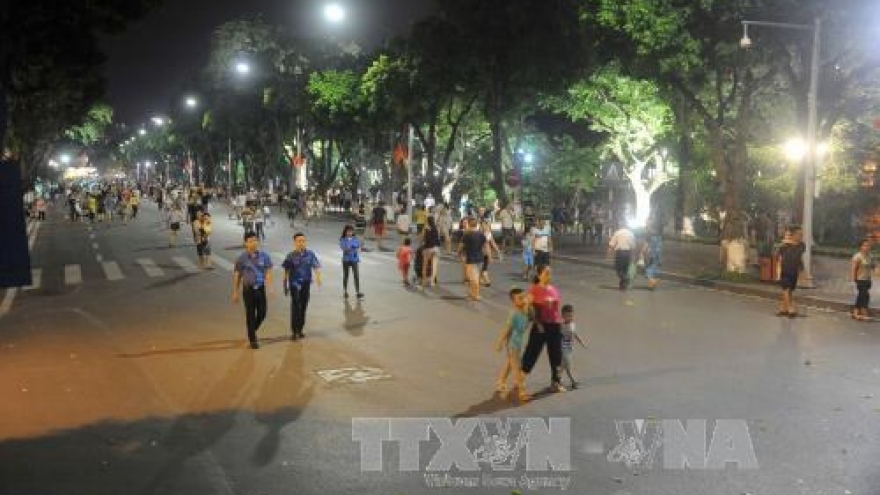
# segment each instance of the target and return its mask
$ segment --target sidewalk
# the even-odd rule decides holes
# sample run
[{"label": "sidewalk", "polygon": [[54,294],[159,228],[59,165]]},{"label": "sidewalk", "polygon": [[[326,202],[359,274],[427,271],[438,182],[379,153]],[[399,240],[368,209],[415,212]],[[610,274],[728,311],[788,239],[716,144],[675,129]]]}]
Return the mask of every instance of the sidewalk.
[{"label": "sidewalk", "polygon": [[[751,267],[755,282],[733,282],[719,279],[719,246],[665,240],[663,246],[663,254],[659,279],[692,284],[737,293],[757,296],[775,300],[780,296],[777,283],[758,282],[758,267]],[[813,256],[815,289],[798,289],[795,294],[799,304],[838,311],[848,312],[855,298],[855,288],[849,276],[849,260],[824,256]],[[561,260],[613,269],[612,263],[606,256],[606,247],[581,243],[580,238],[573,235],[568,235],[556,243],[554,257]],[[871,293],[873,302],[880,300],[880,284],[875,284]]]}]

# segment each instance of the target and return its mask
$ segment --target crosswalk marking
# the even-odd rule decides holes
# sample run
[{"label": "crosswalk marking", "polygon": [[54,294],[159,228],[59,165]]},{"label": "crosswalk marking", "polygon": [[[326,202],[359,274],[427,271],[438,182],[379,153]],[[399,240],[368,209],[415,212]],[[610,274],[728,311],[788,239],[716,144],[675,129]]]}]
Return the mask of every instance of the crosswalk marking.
[{"label": "crosswalk marking", "polygon": [[82,275],[81,266],[77,264],[78,265],[65,265],[64,270],[64,275],[65,285],[77,285],[82,283]]},{"label": "crosswalk marking", "polygon": [[40,289],[41,285],[42,275],[42,268],[33,268],[32,271],[32,284],[23,288],[26,291],[31,290],[35,290]]},{"label": "crosswalk marking", "polygon": [[214,264],[225,270],[230,271],[234,270],[234,264],[226,259],[219,256],[212,256],[211,259],[213,264]]},{"label": "crosswalk marking", "polygon": [[113,281],[122,280],[124,276],[121,271],[120,267],[117,262],[113,261],[106,262],[102,262],[101,264],[105,275],[108,280]]},{"label": "crosswalk marking", "polygon": [[136,260],[138,265],[144,270],[148,277],[159,277],[164,275],[164,271],[159,267],[156,264],[152,259],[144,258],[140,258]]},{"label": "crosswalk marking", "polygon": [[198,267],[189,259],[181,256],[176,256],[171,258],[184,272],[189,273],[198,273],[199,271]]}]

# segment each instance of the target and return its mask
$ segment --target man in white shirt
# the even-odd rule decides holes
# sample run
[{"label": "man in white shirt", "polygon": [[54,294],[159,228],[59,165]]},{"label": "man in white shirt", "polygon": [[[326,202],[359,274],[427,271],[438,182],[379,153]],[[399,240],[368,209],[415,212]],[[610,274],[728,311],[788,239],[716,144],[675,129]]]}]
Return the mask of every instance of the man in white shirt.
[{"label": "man in white shirt", "polygon": [[627,228],[624,227],[617,230],[612,236],[609,241],[609,255],[613,253],[615,269],[619,279],[619,287],[622,291],[627,289],[630,283],[629,276],[629,268],[632,261],[632,253],[636,246],[636,239],[634,233]]},{"label": "man in white shirt", "polygon": [[552,250],[552,246],[551,237],[552,233],[551,226],[543,219],[539,219],[537,225],[534,229],[534,241],[533,245],[534,251],[534,258],[535,266],[550,266],[550,254]]}]

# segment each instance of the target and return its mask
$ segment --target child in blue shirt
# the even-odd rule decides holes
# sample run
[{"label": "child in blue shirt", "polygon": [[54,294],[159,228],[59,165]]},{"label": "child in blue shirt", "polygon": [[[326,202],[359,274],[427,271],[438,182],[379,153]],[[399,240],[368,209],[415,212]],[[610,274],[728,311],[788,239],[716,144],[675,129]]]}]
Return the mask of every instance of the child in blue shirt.
[{"label": "child in blue shirt", "polygon": [[522,289],[514,287],[509,292],[512,308],[504,328],[498,337],[496,344],[496,351],[506,350],[506,358],[497,381],[496,390],[505,398],[508,391],[507,382],[508,377],[512,372],[514,383],[518,391],[518,397],[521,402],[527,401],[530,397],[526,392],[524,384],[525,376],[521,369],[521,362],[522,352],[525,345],[526,335],[533,319],[530,313],[530,307],[526,295]]}]

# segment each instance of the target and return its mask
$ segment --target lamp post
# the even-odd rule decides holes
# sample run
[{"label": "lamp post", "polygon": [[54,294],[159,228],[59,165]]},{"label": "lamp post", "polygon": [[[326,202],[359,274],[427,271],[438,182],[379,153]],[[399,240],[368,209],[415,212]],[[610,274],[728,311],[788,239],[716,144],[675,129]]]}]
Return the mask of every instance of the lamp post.
[{"label": "lamp post", "polygon": [[803,283],[804,287],[814,287],[812,268],[813,228],[813,201],[816,189],[817,147],[817,117],[818,95],[818,82],[821,47],[821,20],[817,17],[812,25],[808,24],[797,24],[746,20],[742,21],[744,33],[740,43],[742,48],[751,48],[752,42],[748,35],[748,26],[754,26],[813,32],[813,36],[808,101],[807,146],[804,168],[804,190],[802,228],[804,240],[806,247],[803,259],[804,263],[804,272]]}]

